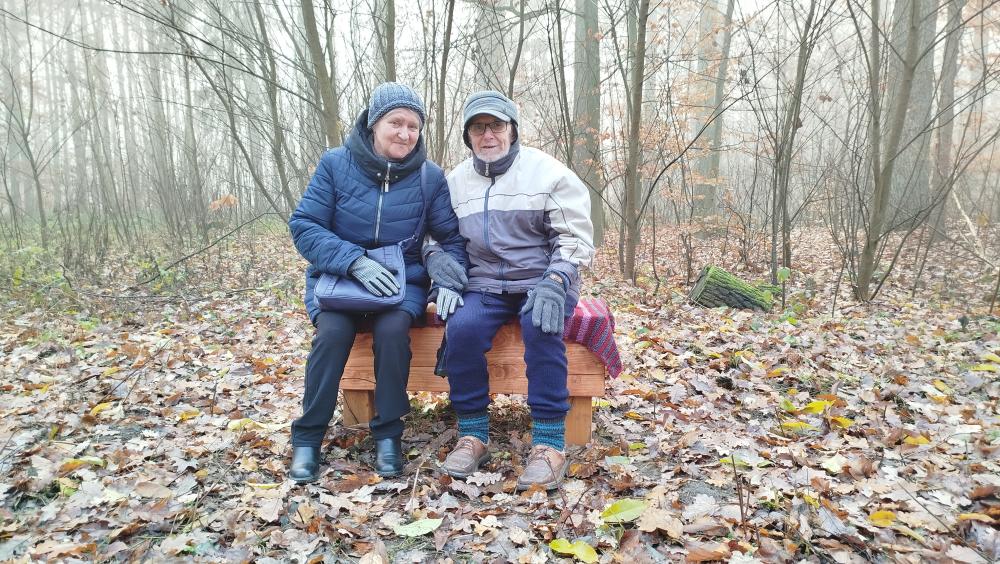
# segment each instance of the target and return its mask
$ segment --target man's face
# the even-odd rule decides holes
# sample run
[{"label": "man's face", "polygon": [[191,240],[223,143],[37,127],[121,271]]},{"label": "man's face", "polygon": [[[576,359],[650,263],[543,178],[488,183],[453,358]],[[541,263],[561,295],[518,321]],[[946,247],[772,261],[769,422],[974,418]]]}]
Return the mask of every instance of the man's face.
[{"label": "man's face", "polygon": [[468,133],[474,154],[483,161],[489,163],[495,162],[508,154],[510,147],[513,130],[510,123],[488,114],[479,114],[469,121],[468,128]]},{"label": "man's face", "polygon": [[375,153],[389,160],[398,161],[407,156],[415,146],[419,138],[420,132],[420,119],[417,113],[412,110],[404,108],[396,108],[379,119],[373,126],[373,142]]}]

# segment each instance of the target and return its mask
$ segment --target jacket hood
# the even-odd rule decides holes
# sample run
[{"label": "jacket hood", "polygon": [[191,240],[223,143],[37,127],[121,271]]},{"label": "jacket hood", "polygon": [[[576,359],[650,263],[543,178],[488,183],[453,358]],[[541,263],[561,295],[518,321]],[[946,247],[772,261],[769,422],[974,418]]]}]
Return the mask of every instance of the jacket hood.
[{"label": "jacket hood", "polygon": [[418,139],[417,144],[411,152],[400,161],[391,161],[375,153],[373,143],[373,131],[367,127],[368,117],[367,108],[358,117],[352,131],[345,141],[345,145],[362,170],[379,184],[384,181],[388,169],[388,181],[393,183],[405,177],[419,169],[426,159],[426,151],[422,131]]}]

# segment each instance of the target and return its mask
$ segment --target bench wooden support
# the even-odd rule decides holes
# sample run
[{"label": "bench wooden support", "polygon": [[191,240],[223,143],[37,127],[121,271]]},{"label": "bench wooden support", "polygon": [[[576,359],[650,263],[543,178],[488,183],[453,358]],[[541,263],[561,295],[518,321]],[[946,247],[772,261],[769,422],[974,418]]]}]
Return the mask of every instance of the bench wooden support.
[{"label": "bench wooden support", "polygon": [[[605,396],[605,366],[582,344],[566,342],[569,369],[568,382],[571,408],[566,420],[566,442],[572,445],[582,445],[590,442],[592,430],[592,398]],[[341,382],[343,400],[342,411],[345,425],[365,424],[375,416],[374,403],[374,367],[372,351],[372,334],[358,333]],[[523,357],[524,351],[519,325],[509,324],[502,327],[494,339],[493,348],[487,355],[491,393],[527,395],[527,382]],[[410,329],[412,357],[408,391],[448,392],[448,381],[433,373],[437,352],[444,330],[442,326]]]}]

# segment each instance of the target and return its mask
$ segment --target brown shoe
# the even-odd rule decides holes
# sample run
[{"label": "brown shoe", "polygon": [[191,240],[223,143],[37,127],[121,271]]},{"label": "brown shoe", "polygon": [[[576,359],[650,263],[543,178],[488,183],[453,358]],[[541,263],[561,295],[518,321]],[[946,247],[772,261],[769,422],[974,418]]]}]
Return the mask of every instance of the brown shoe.
[{"label": "brown shoe", "polygon": [[442,467],[450,476],[457,478],[464,479],[476,472],[481,464],[490,459],[490,455],[487,445],[477,438],[470,436],[461,436],[455,447],[447,457]]},{"label": "brown shoe", "polygon": [[517,490],[525,490],[535,485],[539,486],[546,490],[551,490],[559,487],[563,480],[568,464],[565,454],[547,445],[535,445],[529,455],[523,473],[518,477]]}]

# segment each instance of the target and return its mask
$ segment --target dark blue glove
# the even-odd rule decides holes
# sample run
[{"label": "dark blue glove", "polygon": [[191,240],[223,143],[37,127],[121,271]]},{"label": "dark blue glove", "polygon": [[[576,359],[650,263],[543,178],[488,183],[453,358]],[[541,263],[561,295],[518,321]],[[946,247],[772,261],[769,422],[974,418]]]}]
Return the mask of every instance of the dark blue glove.
[{"label": "dark blue glove", "polygon": [[564,332],[566,291],[561,283],[557,282],[546,276],[529,292],[527,300],[520,311],[521,316],[531,311],[532,315],[532,324],[541,329],[544,334],[560,335]]},{"label": "dark blue glove", "polygon": [[433,281],[442,287],[446,287],[460,292],[465,290],[468,284],[468,280],[466,269],[453,257],[449,253],[441,251],[436,251],[431,253],[425,258],[425,263],[428,273]]}]

